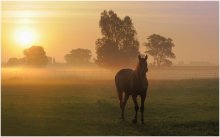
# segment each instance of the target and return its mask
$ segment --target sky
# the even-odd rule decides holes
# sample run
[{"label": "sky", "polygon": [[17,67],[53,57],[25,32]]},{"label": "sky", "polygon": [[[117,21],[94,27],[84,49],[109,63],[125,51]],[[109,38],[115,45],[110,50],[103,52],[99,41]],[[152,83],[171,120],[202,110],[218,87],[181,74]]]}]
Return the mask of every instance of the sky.
[{"label": "sky", "polygon": [[[112,1],[106,2],[102,1],[96,2],[77,2],[71,1],[61,2],[57,1],[53,2],[45,2],[41,1],[37,2],[21,2],[3,1],[1,4],[1,33],[2,61],[5,62],[11,57],[23,57],[23,49],[24,49],[33,45],[39,45],[45,48],[47,56],[55,57],[56,61],[60,62],[64,62],[64,55],[68,53],[71,49],[82,48],[86,48],[91,50],[94,58],[96,57],[95,50],[95,41],[99,38],[101,38],[101,30],[99,26],[100,15],[103,10],[113,10],[119,17],[130,16],[137,31],[137,37],[140,43],[140,50],[142,54],[146,50],[142,43],[147,42],[147,37],[152,34],[158,34],[168,38],[172,38],[175,45],[173,51],[176,55],[176,59],[172,62],[177,63],[183,60],[186,64],[193,61],[208,62],[218,65],[219,45],[218,41],[219,37],[218,33],[219,29],[219,12],[218,10],[219,6],[218,1],[193,1],[167,1],[159,2],[145,1],[137,2],[133,1],[127,2],[120,2]],[[22,36],[30,37],[31,41],[25,41]],[[149,61],[153,60],[150,56]]]}]

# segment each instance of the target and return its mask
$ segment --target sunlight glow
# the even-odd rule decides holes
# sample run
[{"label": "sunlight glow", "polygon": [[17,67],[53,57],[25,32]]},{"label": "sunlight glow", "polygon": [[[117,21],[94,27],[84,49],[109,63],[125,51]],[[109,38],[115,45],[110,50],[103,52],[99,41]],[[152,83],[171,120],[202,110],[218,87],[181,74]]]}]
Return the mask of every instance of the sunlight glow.
[{"label": "sunlight glow", "polygon": [[15,33],[15,39],[17,44],[18,42],[19,46],[24,47],[28,47],[35,42],[37,37],[36,36],[36,32],[34,32],[34,30],[30,28],[26,28],[28,27],[24,28],[21,28],[17,29]]}]

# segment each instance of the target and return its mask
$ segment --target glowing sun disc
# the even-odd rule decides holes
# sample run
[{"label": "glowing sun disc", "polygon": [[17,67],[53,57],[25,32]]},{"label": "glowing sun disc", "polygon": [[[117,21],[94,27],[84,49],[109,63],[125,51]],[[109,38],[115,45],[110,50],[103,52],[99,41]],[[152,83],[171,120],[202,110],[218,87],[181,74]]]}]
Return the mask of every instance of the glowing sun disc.
[{"label": "glowing sun disc", "polygon": [[33,44],[36,40],[36,33],[30,28],[21,28],[17,29],[15,33],[15,37],[16,43],[18,43],[20,46],[25,47],[31,46],[31,44]]}]

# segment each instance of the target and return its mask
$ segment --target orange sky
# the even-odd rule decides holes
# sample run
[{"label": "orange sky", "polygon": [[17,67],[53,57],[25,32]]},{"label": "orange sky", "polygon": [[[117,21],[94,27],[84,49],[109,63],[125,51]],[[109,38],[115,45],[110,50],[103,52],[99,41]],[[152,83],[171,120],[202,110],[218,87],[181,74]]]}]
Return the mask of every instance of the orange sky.
[{"label": "orange sky", "polygon": [[26,2],[1,2],[2,10],[1,8],[2,16],[1,22],[2,28],[2,61],[6,61],[11,57],[22,57],[23,55],[22,51],[24,48],[15,37],[18,37],[16,31],[23,28],[29,28],[35,36],[35,40],[31,44],[43,46],[46,51],[47,55],[55,57],[57,61],[64,62],[64,55],[68,53],[71,49],[78,48],[84,48],[91,49],[95,58],[95,40],[101,36],[99,25],[100,13],[104,10],[113,10],[121,17],[127,15],[131,17],[138,34],[138,39],[140,43],[140,49],[143,54],[145,49],[143,44],[148,36],[154,33],[169,37],[173,39],[176,46],[174,49],[176,56],[175,64],[181,61],[188,63],[191,61],[207,61],[218,65],[219,46],[218,41],[219,20],[218,1],[206,2],[174,2],[176,1],[154,2],[145,1],[139,2],[70,2],[30,2]]}]

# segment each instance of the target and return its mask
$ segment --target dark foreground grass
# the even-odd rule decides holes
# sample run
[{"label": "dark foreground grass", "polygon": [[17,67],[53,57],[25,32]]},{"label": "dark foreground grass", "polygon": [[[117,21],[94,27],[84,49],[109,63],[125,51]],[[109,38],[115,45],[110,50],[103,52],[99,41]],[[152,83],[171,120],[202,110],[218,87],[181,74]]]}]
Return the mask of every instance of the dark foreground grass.
[{"label": "dark foreground grass", "polygon": [[201,136],[206,135],[219,135],[219,92],[218,79],[212,79],[208,80],[189,80],[167,81],[149,81],[149,90],[146,102],[145,115],[145,125],[140,125],[140,116],[136,125],[131,123],[134,113],[133,101],[129,99],[126,109],[126,121],[120,121],[120,111],[113,81],[94,81],[83,83],[65,83],[65,82],[53,84],[54,83],[40,84],[26,84],[21,82],[17,83],[8,83],[3,81],[2,86],[2,106],[1,110],[2,116],[2,135],[83,135],[197,135]]}]

